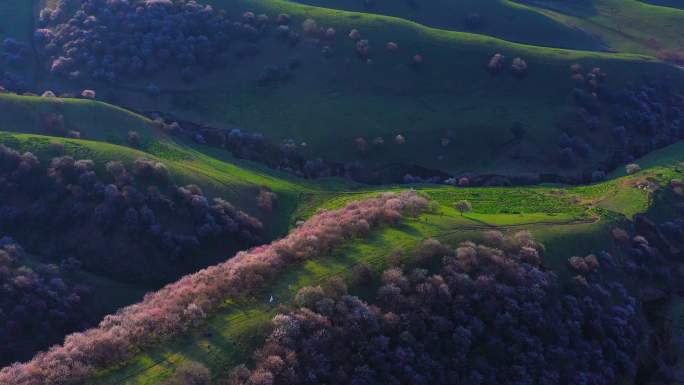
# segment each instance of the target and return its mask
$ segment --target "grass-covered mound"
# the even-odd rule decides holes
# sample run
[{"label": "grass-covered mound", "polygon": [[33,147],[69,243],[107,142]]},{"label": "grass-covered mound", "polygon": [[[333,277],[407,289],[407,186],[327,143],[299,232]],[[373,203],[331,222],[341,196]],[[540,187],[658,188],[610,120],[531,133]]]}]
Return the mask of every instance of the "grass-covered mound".
[{"label": "grass-covered mound", "polygon": [[[560,168],[561,132],[582,136],[586,142],[598,148],[612,142],[610,130],[618,124],[608,113],[612,102],[606,100],[597,114],[600,129],[594,133],[593,126],[576,122],[576,104],[569,66],[577,62],[583,64],[585,73],[598,66],[608,77],[603,88],[615,94],[628,84],[641,84],[644,79],[680,84],[682,76],[679,71],[650,58],[625,54],[604,54],[560,50],[516,44],[480,35],[433,29],[398,18],[312,7],[278,0],[210,2],[216,10],[224,10],[231,22],[237,22],[252,33],[246,41],[243,35],[227,48],[227,70],[207,70],[197,67],[192,79],[185,82],[178,77],[176,67],[125,85],[82,81],[83,85],[137,111],[167,111],[184,120],[221,127],[240,126],[254,132],[261,132],[277,141],[290,138],[297,144],[305,143],[306,152],[313,158],[320,157],[336,161],[351,162],[360,159],[371,169],[397,163],[412,164],[457,174],[470,171],[521,174],[526,172],[577,173],[603,159],[602,153],[591,153],[569,170]],[[495,77],[487,70],[487,64],[496,52],[506,55],[502,73]],[[284,35],[275,22],[282,12],[290,16],[288,33]],[[63,80],[48,80],[39,87],[59,90],[69,87]],[[525,61],[524,71],[516,72],[510,67],[517,56]],[[247,11],[269,16],[265,25],[255,16],[242,16]],[[352,29],[358,29],[361,42],[348,37]],[[514,132],[513,127],[523,127],[525,135],[521,140]],[[396,48],[388,48],[388,42],[396,42]]]},{"label": "grass-covered mound", "polygon": [[79,138],[104,142],[127,145],[128,132],[135,131],[139,134],[138,147],[147,148],[163,135],[161,131],[155,131],[150,120],[142,116],[112,105],[86,99],[42,97],[36,96],[21,96],[13,94],[0,94],[0,130],[30,134],[37,134],[55,136],[77,135]]}]

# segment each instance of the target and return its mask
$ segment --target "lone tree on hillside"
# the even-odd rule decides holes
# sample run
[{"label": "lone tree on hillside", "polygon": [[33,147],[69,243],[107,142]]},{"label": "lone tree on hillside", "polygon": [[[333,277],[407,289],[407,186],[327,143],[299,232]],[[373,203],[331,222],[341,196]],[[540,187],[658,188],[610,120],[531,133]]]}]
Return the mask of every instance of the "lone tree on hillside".
[{"label": "lone tree on hillside", "polygon": [[513,74],[517,77],[521,78],[526,76],[528,70],[528,66],[526,61],[521,58],[518,57],[513,60],[511,68],[512,68]]},{"label": "lone tree on hillside", "polygon": [[127,141],[130,146],[135,147],[139,147],[141,142],[141,138],[140,134],[136,131],[130,130],[127,134]]},{"label": "lone tree on hillside", "polygon": [[640,171],[641,171],[641,167],[637,164],[633,163],[632,164],[628,164],[625,168],[627,173],[630,175],[637,173]]},{"label": "lone tree on hillside", "polygon": [[211,373],[205,366],[197,362],[192,361],[180,365],[176,370],[175,374],[162,385],[206,385],[210,384],[211,378]]},{"label": "lone tree on hillside", "polygon": [[472,209],[472,204],[467,200],[463,200],[456,202],[455,207],[461,214],[463,216],[465,212],[466,213],[471,211]]},{"label": "lone tree on hillside", "polygon": [[505,58],[502,54],[496,53],[490,60],[487,66],[488,71],[493,74],[497,74],[503,71],[505,62]]}]

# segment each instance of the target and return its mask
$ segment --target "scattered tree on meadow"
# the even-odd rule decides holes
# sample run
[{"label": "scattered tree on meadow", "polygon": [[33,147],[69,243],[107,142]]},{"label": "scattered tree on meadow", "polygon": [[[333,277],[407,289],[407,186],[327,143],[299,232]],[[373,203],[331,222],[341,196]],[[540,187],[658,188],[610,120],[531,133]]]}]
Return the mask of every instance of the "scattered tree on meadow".
[{"label": "scattered tree on meadow", "polygon": [[405,144],[406,142],[406,140],[404,136],[400,134],[399,134],[395,136],[394,140],[396,144],[401,145]]},{"label": "scattered tree on meadow", "polygon": [[171,378],[164,381],[163,385],[211,385],[211,373],[205,366],[197,362],[189,361],[190,362],[185,362],[177,366],[173,375]]},{"label": "scattered tree on meadow", "polygon": [[455,208],[460,212],[462,216],[466,213],[470,212],[472,209],[472,204],[467,200],[462,200],[455,203]]},{"label": "scattered tree on meadow", "polygon": [[316,36],[319,32],[319,28],[316,21],[311,18],[307,18],[302,24],[302,29],[305,35],[312,36]]},{"label": "scattered tree on meadow", "polygon": [[273,209],[277,202],[277,194],[273,192],[266,188],[261,188],[257,197],[257,205],[262,211],[270,213]]},{"label": "scattered tree on meadow", "polygon": [[141,137],[139,133],[139,132],[132,130],[127,132],[127,142],[131,147],[135,147],[136,148],[140,146],[141,142]]},{"label": "scattered tree on meadow", "polygon": [[95,99],[96,97],[96,92],[92,90],[88,89],[86,89],[81,92],[81,96],[84,98],[89,99]]},{"label": "scattered tree on meadow", "polygon": [[490,73],[495,74],[501,73],[504,69],[505,63],[505,57],[501,54],[497,53],[492,57],[488,63],[487,68]]},{"label": "scattered tree on meadow", "polygon": [[65,125],[64,116],[60,114],[56,113],[49,113],[43,117],[43,125],[45,129],[49,133],[54,134],[60,136],[66,135],[66,130]]},{"label": "scattered tree on meadow", "polygon": [[517,57],[512,61],[511,68],[514,75],[520,78],[524,77],[527,75],[528,67],[527,62],[521,58]]},{"label": "scattered tree on meadow", "polygon": [[370,147],[364,137],[357,137],[354,142],[355,142],[355,146],[357,150],[361,153],[366,153]]},{"label": "scattered tree on meadow", "polygon": [[630,175],[638,173],[640,170],[641,172],[641,168],[638,164],[634,163],[632,163],[625,166],[626,173]]}]

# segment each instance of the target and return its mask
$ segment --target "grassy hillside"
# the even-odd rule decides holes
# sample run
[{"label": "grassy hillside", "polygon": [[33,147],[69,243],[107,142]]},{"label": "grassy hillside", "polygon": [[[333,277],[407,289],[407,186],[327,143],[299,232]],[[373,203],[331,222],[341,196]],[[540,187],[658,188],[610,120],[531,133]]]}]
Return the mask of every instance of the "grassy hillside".
[{"label": "grassy hillside", "polygon": [[677,0],[641,0],[642,2],[654,5],[682,9],[684,9],[684,4],[683,4]]},{"label": "grassy hillside", "polygon": [[[100,166],[110,160],[120,160],[130,165],[138,158],[142,157],[163,162],[170,168],[174,182],[179,185],[195,184],[201,187],[208,196],[221,197],[231,202],[241,209],[262,219],[265,225],[265,237],[270,238],[284,234],[293,223],[292,216],[300,200],[307,199],[320,191],[325,186],[335,189],[346,186],[339,182],[324,182],[320,187],[302,180],[292,180],[286,175],[238,161],[228,163],[208,156],[196,150],[179,146],[169,141],[159,142],[150,153],[102,142],[59,138],[36,135],[0,132],[0,143],[25,151],[30,151],[45,160],[52,156],[47,146],[52,142],[60,142],[65,144],[67,153],[78,159],[94,159]],[[273,212],[268,214],[258,211],[256,197],[260,187],[268,187],[278,195],[278,203]]]},{"label": "grassy hillside", "polygon": [[[567,189],[551,187],[516,188],[482,188],[460,189],[445,187],[415,186],[431,197],[438,205],[434,210],[397,228],[388,228],[375,233],[369,240],[349,243],[328,256],[293,267],[283,276],[265,288],[262,295],[238,304],[228,304],[210,319],[208,326],[200,328],[187,337],[148,351],[123,367],[103,373],[98,383],[154,384],[171,374],[176,365],[186,360],[205,362],[217,374],[239,361],[260,342],[261,326],[277,309],[265,301],[273,294],[280,302],[287,301],[299,287],[322,281],[333,275],[347,276],[352,265],[363,262],[378,270],[386,266],[388,256],[397,249],[406,253],[415,248],[426,238],[433,237],[452,244],[465,239],[478,237],[484,229],[497,228],[507,231],[530,229],[547,247],[548,254],[557,258],[552,261],[555,268],[563,269],[567,257],[605,248],[609,243],[608,229],[628,215],[647,210],[649,204],[648,193],[633,184],[651,174],[647,171],[639,175],[591,186]],[[223,162],[220,171],[212,168],[212,163],[217,161],[202,155],[200,162],[184,160],[167,160],[172,173],[184,182],[206,186],[233,178],[233,183],[248,183],[255,181],[284,189],[307,191],[304,187],[272,177],[269,183],[246,168],[242,169],[249,177],[229,172],[229,165]],[[140,155],[138,151],[114,145],[80,140],[60,139],[24,134],[2,134],[0,142],[41,154],[50,139],[66,142],[68,153],[100,160],[114,157],[129,161]],[[354,190],[335,192],[319,186],[318,192],[310,188],[311,196],[299,195],[294,204],[297,218],[307,217],[321,207],[336,208],[352,200],[375,194],[389,188]],[[454,202],[465,198],[473,202],[473,212],[461,217],[453,207]]]},{"label": "grassy hillside", "polygon": [[[373,169],[396,163],[412,164],[457,174],[465,172],[491,172],[505,174],[577,172],[558,168],[558,144],[562,126],[572,119],[573,104],[570,97],[574,84],[570,79],[569,66],[579,61],[588,70],[598,65],[608,74],[607,88],[616,91],[627,85],[668,78],[675,84],[684,85],[684,74],[649,57],[626,54],[605,54],[582,51],[572,51],[517,44],[483,35],[435,29],[400,18],[308,6],[284,0],[210,0],[210,4],[237,20],[247,10],[268,14],[272,18],[284,11],[292,16],[291,29],[301,33],[303,20],[313,18],[320,27],[332,27],[338,32],[333,42],[304,38],[295,48],[268,32],[254,43],[260,54],[252,57],[232,57],[228,70],[206,73],[191,82],[182,82],[173,70],[129,84],[112,84],[83,81],[75,85],[43,75],[36,88],[75,92],[85,88],[95,89],[101,98],[137,111],[165,111],[187,121],[219,127],[239,126],[277,140],[288,139],[306,143],[308,155],[342,162],[360,160]],[[487,25],[502,27],[499,37],[507,38],[514,31],[527,31],[535,36],[561,37],[565,41],[573,41],[561,32],[546,31],[544,26],[550,23],[561,29],[575,31],[573,21],[560,18],[560,12],[509,2],[477,2],[483,13],[510,15],[511,23],[535,27],[533,31],[497,21]],[[630,0],[619,23],[636,25],[647,34],[657,26],[665,30],[663,38],[678,44],[677,13],[664,13],[663,8],[644,6]],[[529,75],[521,80],[508,73],[493,77],[484,69],[490,58],[498,51],[507,57],[507,68],[513,58],[522,56],[529,64]],[[289,80],[265,86],[258,86],[258,79],[266,66],[288,67],[294,60],[298,63]],[[372,65],[360,59],[354,50],[355,43],[346,36],[354,27],[370,42]],[[612,140],[609,131],[592,132],[580,127],[575,134],[584,135],[593,147],[604,147]],[[360,155],[354,142],[359,136],[369,142],[381,136],[386,144]],[[525,140],[516,143],[510,128],[518,122],[528,132]],[[143,90],[152,82],[163,90],[159,96],[150,97]],[[597,153],[579,164],[578,169],[595,164],[603,154]],[[399,43],[399,52],[389,53],[384,47],[389,40]],[[425,63],[417,69],[412,66],[412,56],[421,54]],[[644,11],[654,25],[642,25],[636,22]],[[628,49],[629,42],[622,42],[626,49],[616,46],[620,51],[653,54],[649,51]],[[426,15],[449,14],[426,6],[422,8]],[[393,139],[399,133],[406,138],[406,145],[395,145]],[[235,54],[246,47],[240,42],[231,49]],[[321,52],[326,44],[333,54],[328,58]],[[326,6],[340,6],[339,1],[327,0]],[[469,7],[470,2],[457,2],[457,7]],[[447,136],[451,138],[448,146],[440,145]],[[613,21],[612,15],[595,17]]]},{"label": "grassy hillside", "polygon": [[[267,286],[260,295],[240,303],[226,303],[221,311],[211,317],[207,324],[185,337],[149,350],[128,364],[102,373],[97,384],[154,384],[171,375],[177,365],[190,360],[200,362],[210,368],[215,375],[224,375],[229,368],[249,355],[261,340],[263,334],[261,327],[277,310],[276,304],[267,304],[271,295],[280,303],[289,301],[299,287],[320,283],[333,275],[349,279],[351,267],[360,263],[368,264],[378,272],[386,268],[390,256],[397,250],[407,256],[427,238],[435,238],[452,245],[466,239],[478,239],[483,230],[495,228],[505,231],[528,229],[546,246],[546,254],[551,257],[550,266],[563,274],[567,274],[567,257],[611,249],[610,228],[619,225],[631,215],[649,210],[650,193],[636,186],[647,178],[666,180],[682,172],[672,166],[673,159],[658,169],[596,185],[565,189],[549,187],[498,189],[457,189],[445,187],[417,187],[439,204],[434,210],[416,219],[404,221],[403,226],[380,230],[362,242],[349,242],[331,254],[298,266],[292,266],[288,272]],[[336,208],[373,192],[351,194],[333,195],[327,201],[316,203],[320,207]],[[454,202],[465,197],[473,202],[473,212],[461,217],[452,207]]]},{"label": "grassy hillside", "polygon": [[21,96],[10,94],[0,94],[0,126],[2,130],[28,133],[57,135],[51,131],[47,121],[50,115],[62,115],[64,122],[64,131],[72,130],[80,133],[82,139],[103,141],[115,144],[125,144],[128,131],[140,132],[143,148],[151,145],[162,133],[153,131],[150,121],[144,117],[111,105],[84,99],[49,98],[33,96]]},{"label": "grassy hillside", "polygon": [[[682,23],[683,13],[674,8],[683,9],[681,2],[668,0],[653,0],[647,1],[631,0],[625,1],[595,0],[582,2],[542,1],[531,0],[435,1],[425,4],[406,2],[377,2],[370,6],[361,1],[323,0],[290,0],[300,3],[330,8],[376,13],[399,17],[437,28],[451,30],[468,30],[506,40],[540,46],[588,50],[607,50],[645,54],[655,56],[680,53],[684,28]],[[467,27],[466,18],[474,14],[479,15],[480,22],[477,27]]]},{"label": "grassy hillside", "polygon": [[[670,76],[674,84],[681,84],[683,77],[679,71],[647,57],[558,50],[515,44],[483,36],[428,28],[402,19],[304,6],[279,0],[229,1],[213,0],[212,4],[237,17],[247,10],[272,15],[287,11],[294,19],[293,28],[299,30],[303,20],[312,17],[322,26],[333,27],[338,31],[336,40],[330,44],[335,54],[327,59],[321,52],[322,43],[306,39],[294,48],[271,36],[256,42],[262,54],[230,63],[230,72],[215,72],[188,84],[171,79],[168,73],[148,81],[161,85],[163,93],[158,97],[148,98],[142,90],[146,83],[119,88],[103,84],[87,85],[138,111],[168,111],[186,120],[222,127],[238,125],[276,139],[292,138],[297,142],[306,142],[309,155],[339,161],[364,160],[371,168],[399,162],[452,172],[481,171],[514,174],[529,172],[561,172],[557,166],[557,144],[561,131],[557,124],[566,119],[572,85],[568,67],[578,61],[586,68],[600,66],[609,75],[608,88],[615,90],[657,73],[656,78]],[[525,58],[530,69],[526,79],[518,79],[508,73],[494,78],[485,69],[487,62],[497,51],[505,54],[509,60],[517,56]],[[256,85],[260,74],[266,65],[287,66],[293,56],[300,64],[289,81],[265,87]],[[354,50],[354,43],[345,36],[351,28],[358,28],[373,48],[372,65],[360,60]],[[382,136],[387,144],[360,157],[354,141],[360,136],[369,141]],[[511,145],[511,128],[516,121],[524,125],[529,135],[522,143]],[[603,145],[610,137],[607,132],[589,133],[592,144]],[[412,68],[412,56],[421,53],[425,61],[420,71]],[[385,51],[387,41],[398,41],[401,50],[393,55]],[[406,139],[405,146],[395,145],[392,138],[401,133]],[[450,145],[444,148],[440,143],[448,135],[453,137]]]},{"label": "grassy hillside", "polygon": [[[447,30],[470,31],[499,38],[510,41],[548,47],[590,50],[603,50],[600,39],[546,17],[512,1],[492,0],[462,0],[458,1],[436,0],[426,3],[402,1],[378,1],[368,5],[365,1],[329,0],[291,0],[298,3],[322,7],[352,11],[374,13],[398,17],[428,26]],[[469,24],[467,18],[478,14],[480,21],[474,24]]]},{"label": "grassy hillside", "polygon": [[[380,230],[362,242],[350,242],[327,256],[291,268],[289,272],[267,286],[261,295],[240,303],[229,303],[205,325],[188,336],[150,350],[140,355],[131,363],[102,373],[97,384],[154,384],[171,375],[177,365],[189,360],[201,362],[211,369],[214,375],[220,375],[251,352],[260,342],[263,334],[261,327],[276,311],[276,306],[266,302],[271,295],[279,302],[289,301],[299,287],[319,283],[332,276],[349,277],[351,267],[359,263],[365,263],[380,271],[387,266],[389,256],[399,249],[407,256],[426,238],[436,238],[451,245],[465,239],[477,239],[483,230],[493,228],[509,231],[528,228],[546,247],[546,255],[553,257],[550,266],[565,275],[568,256],[611,249],[609,230],[636,214],[652,210],[652,190],[642,187],[648,182],[667,184],[673,178],[684,175],[681,163],[684,158],[680,143],[654,153],[639,161],[646,170],[631,176],[625,176],[595,185],[570,188],[545,187],[523,188],[480,188],[458,189],[447,187],[415,186],[439,205],[434,210],[414,220],[408,220],[400,227]],[[353,200],[378,193],[381,189],[332,194],[300,209],[303,216],[312,214],[316,207],[337,208]],[[461,217],[453,208],[453,203],[461,199],[469,199],[473,204],[473,212]]]},{"label": "grassy hillside", "polygon": [[[49,98],[0,94],[0,132],[4,131],[1,137],[0,142],[31,151],[45,158],[49,157],[47,147],[48,143],[54,141],[66,143],[68,153],[81,158],[91,158],[102,163],[114,159],[132,163],[136,158],[145,157],[159,160],[170,166],[176,184],[198,184],[211,196],[222,196],[245,211],[258,217],[265,223],[268,237],[285,234],[291,224],[290,219],[295,210],[296,202],[305,196],[312,196],[324,189],[347,189],[355,184],[335,180],[313,183],[292,177],[257,164],[232,158],[228,153],[198,146],[192,147],[177,143],[162,132],[152,127],[150,120],[142,116],[109,104],[80,99]],[[45,125],[45,118],[53,113],[63,116],[65,129],[80,131],[82,141],[55,137]],[[277,194],[279,203],[273,213],[262,213],[257,207],[256,196],[261,187],[269,188]],[[126,135],[132,129],[141,135],[141,144],[138,149],[126,146]]]},{"label": "grassy hillside", "polygon": [[[477,238],[483,230],[497,228],[506,231],[528,229],[546,245],[553,266],[563,272],[567,257],[610,247],[609,229],[635,213],[647,211],[651,202],[649,191],[639,186],[648,179],[666,181],[682,172],[675,165],[684,157],[677,145],[651,155],[653,160],[644,159],[643,166],[654,166],[636,175],[589,186],[570,188],[547,186],[516,188],[475,188],[461,189],[443,186],[413,186],[433,198],[437,205],[432,211],[397,228],[382,229],[363,242],[349,242],[331,255],[291,267],[286,274],[267,285],[259,296],[237,303],[228,303],[202,327],[185,337],[146,351],[131,362],[101,374],[97,384],[154,384],[173,373],[176,365],[187,360],[201,361],[219,375],[246,356],[260,341],[262,334],[260,327],[277,309],[266,301],[272,295],[280,302],[288,301],[299,287],[322,281],[333,275],[348,276],[351,266],[364,262],[381,271],[387,264],[388,256],[397,249],[407,254],[429,236],[453,244],[465,239]],[[54,108],[56,103],[66,115],[83,108],[82,114],[94,113],[93,124],[97,123],[99,115],[109,113],[107,131],[84,127],[83,133],[105,140],[112,138],[111,133],[123,133],[131,123],[145,132],[149,140],[146,152],[100,141],[54,138],[32,134],[3,133],[0,142],[45,157],[50,140],[64,142],[68,153],[101,161],[115,158],[129,162],[141,156],[162,160],[168,165],[177,184],[196,183],[210,194],[224,197],[247,209],[254,208],[254,195],[259,186],[267,186],[278,193],[282,203],[273,214],[270,235],[282,234],[295,220],[307,218],[321,208],[337,208],[351,201],[399,187],[364,188],[335,181],[302,181],[227,157],[218,159],[204,153],[214,154],[211,150],[179,144],[149,128],[145,119],[100,103],[76,101],[59,101],[34,98],[8,97],[5,101],[34,103],[44,108]],[[461,198],[473,202],[473,211],[462,216],[452,207]],[[41,131],[28,124],[28,130]]]},{"label": "grassy hillside", "polygon": [[[604,0],[594,0],[583,6],[567,5],[554,1],[521,1],[529,4],[529,8],[560,23],[583,30],[592,35],[600,36],[605,45],[616,51],[640,53],[662,58],[681,65],[684,61],[684,50],[681,46],[684,42],[684,11],[676,8],[682,8],[681,2],[671,1]],[[672,7],[676,2],[677,6]]]},{"label": "grassy hillside", "polygon": [[[248,357],[261,340],[260,326],[276,313],[276,306],[267,303],[269,296],[273,295],[281,302],[289,301],[298,288],[323,282],[331,276],[347,277],[352,266],[359,263],[367,264],[379,271],[386,267],[388,258],[397,249],[407,254],[420,245],[421,241],[428,237],[436,237],[442,241],[454,243],[461,240],[477,238],[482,230],[465,230],[452,233],[445,232],[444,229],[476,225],[474,221],[454,217],[446,219],[438,215],[427,215],[400,228],[384,230],[362,243],[354,243],[340,249],[331,256],[319,259],[296,268],[263,291],[263,295],[244,303],[227,305],[223,311],[210,318],[209,323],[187,337],[149,351],[122,368],[104,373],[97,384],[155,384],[172,374],[175,367],[186,360],[199,361],[211,368],[215,374],[224,374],[233,365]],[[573,244],[572,239],[590,241],[598,247],[600,240],[590,234],[598,225],[571,227],[558,225],[553,229],[546,229],[553,233],[568,230],[568,235],[553,238],[559,248]],[[537,235],[549,241],[540,231]],[[567,249],[569,253],[580,250]]]}]

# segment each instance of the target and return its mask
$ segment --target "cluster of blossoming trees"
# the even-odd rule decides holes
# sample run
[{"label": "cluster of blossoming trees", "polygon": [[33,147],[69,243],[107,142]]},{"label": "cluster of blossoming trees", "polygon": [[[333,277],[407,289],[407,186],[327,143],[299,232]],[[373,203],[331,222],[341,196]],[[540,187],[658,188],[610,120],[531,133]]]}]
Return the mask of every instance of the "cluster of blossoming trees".
[{"label": "cluster of blossoming trees", "polygon": [[50,58],[49,68],[52,73],[76,79],[85,77],[113,81],[124,78],[133,78],[157,72],[170,65],[178,68],[183,77],[190,79],[198,69],[211,69],[225,65],[224,51],[231,40],[258,33],[254,26],[231,22],[209,5],[201,5],[194,1],[90,0],[80,2],[69,0],[59,0],[55,9],[46,8],[40,14],[43,28],[36,30],[35,39],[44,54]]},{"label": "cluster of blossoming trees", "polygon": [[[204,257],[213,250],[223,256],[228,249],[236,250],[255,243],[259,237],[261,223],[222,199],[209,200],[196,185],[178,186],[173,184],[167,167],[162,163],[142,158],[136,160],[129,166],[117,161],[109,162],[103,167],[88,159],[77,160],[67,155],[55,156],[46,166],[30,152],[22,153],[0,145],[0,230],[47,256],[58,257],[70,256],[81,260],[85,269],[125,280],[166,283],[197,267],[196,257]],[[54,153],[63,152],[63,147],[55,144]]]},{"label": "cluster of blossoming trees", "polygon": [[274,277],[288,266],[325,253],[345,239],[365,234],[374,227],[399,220],[404,215],[416,215],[427,208],[427,200],[414,192],[406,192],[401,194],[389,194],[353,203],[339,210],[322,212],[298,227],[286,237],[270,244],[239,253],[228,261],[187,276],[155,293],[148,294],[142,302],[123,309],[117,313],[106,317],[97,328],[68,336],[62,346],[57,346],[44,353],[38,354],[31,362],[14,364],[0,371],[0,383],[10,385],[84,384],[97,370],[129,358],[146,347],[185,332],[202,321],[228,299],[239,298],[250,294],[263,287],[264,282]]},{"label": "cluster of blossoming trees", "polygon": [[453,251],[432,240],[426,246],[430,255],[444,256],[442,268],[434,275],[420,268],[407,271],[400,268],[391,268],[382,274],[383,285],[377,292],[378,303],[372,305],[346,293],[344,286],[337,284],[326,287],[303,288],[297,295],[295,307],[275,317],[265,345],[255,353],[256,366],[251,371],[243,365],[234,370],[230,380],[231,385],[340,384],[612,384],[636,373],[634,360],[640,341],[640,319],[636,302],[618,282],[581,283],[565,286],[557,276],[542,266],[542,249],[525,231],[507,239],[499,233],[493,232],[487,235],[487,246],[466,242]]},{"label": "cluster of blossoming trees", "polygon": [[65,259],[59,264],[42,264],[29,262],[24,249],[11,238],[0,236],[0,365],[6,365],[18,359],[28,359],[38,350],[60,341],[66,333],[84,329],[94,320],[84,305],[91,299],[91,291],[89,287],[76,283],[71,275],[79,269],[79,262],[73,259]]}]

